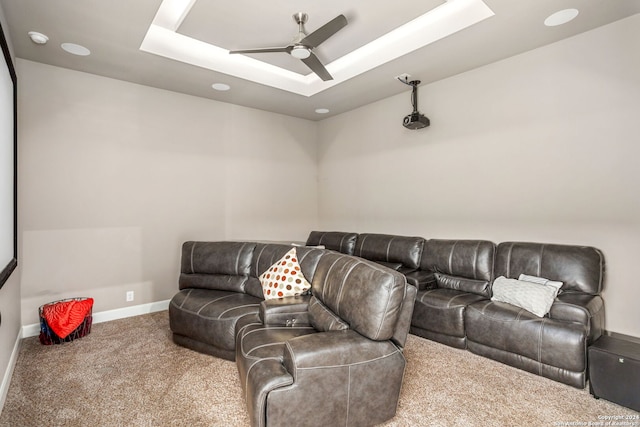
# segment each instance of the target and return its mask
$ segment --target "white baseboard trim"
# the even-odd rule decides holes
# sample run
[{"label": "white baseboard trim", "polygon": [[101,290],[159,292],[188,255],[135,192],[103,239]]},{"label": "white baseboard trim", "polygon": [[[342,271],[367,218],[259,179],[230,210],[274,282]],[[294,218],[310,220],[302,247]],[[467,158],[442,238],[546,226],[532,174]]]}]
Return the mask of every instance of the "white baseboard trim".
[{"label": "white baseboard trim", "polygon": [[21,344],[21,336],[22,335],[18,334],[6,369],[0,385],[0,412],[2,411],[7,395],[9,389],[10,383],[12,376],[17,360]]},{"label": "white baseboard trim", "polygon": [[[164,310],[168,309],[170,300],[165,300],[144,304],[138,305],[94,313],[92,323],[94,324],[145,314]],[[40,332],[40,324],[23,325],[22,329],[21,338],[25,338],[29,337],[38,336]]]}]

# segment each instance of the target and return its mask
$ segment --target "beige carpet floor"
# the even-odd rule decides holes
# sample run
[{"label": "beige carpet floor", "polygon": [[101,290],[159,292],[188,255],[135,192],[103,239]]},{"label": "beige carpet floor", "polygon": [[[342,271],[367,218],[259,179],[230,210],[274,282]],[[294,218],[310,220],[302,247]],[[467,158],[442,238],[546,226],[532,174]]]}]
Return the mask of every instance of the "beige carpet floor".
[{"label": "beige carpet floor", "polygon": [[[71,343],[48,346],[41,345],[37,337],[24,339],[0,420],[1,427],[59,426],[249,426],[235,363],[197,353],[175,345],[170,338],[167,311],[93,325],[91,334]],[[407,367],[397,416],[384,426],[529,426],[596,425],[607,416],[638,416],[637,412],[589,395],[588,389],[580,390],[477,356],[467,351],[455,349],[411,335],[406,346]],[[298,410],[309,410],[311,416],[323,416],[313,413],[311,407]],[[640,425],[639,420],[631,420],[630,425]]]}]

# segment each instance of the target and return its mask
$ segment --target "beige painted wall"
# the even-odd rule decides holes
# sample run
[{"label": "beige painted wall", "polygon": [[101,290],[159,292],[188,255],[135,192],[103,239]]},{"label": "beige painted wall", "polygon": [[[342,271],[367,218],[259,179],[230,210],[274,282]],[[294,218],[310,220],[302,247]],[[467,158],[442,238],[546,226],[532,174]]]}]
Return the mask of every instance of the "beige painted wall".
[{"label": "beige painted wall", "polygon": [[607,261],[606,304],[606,328],[620,333],[640,336],[640,288],[637,283],[640,254],[640,183],[638,123],[640,112],[640,14],[600,29],[438,82],[419,88],[419,110],[431,118],[431,128],[413,131],[402,128],[401,119],[411,111],[410,91],[323,121],[319,129],[319,189],[320,229],[416,235],[428,238],[473,238],[500,241],[515,240],[593,245],[603,250]]},{"label": "beige painted wall", "polygon": [[[4,388],[0,388],[0,411],[4,403],[5,393],[8,391],[10,362],[13,351],[21,329],[20,292],[20,262],[17,267],[0,290],[0,385],[4,385]],[[15,67],[15,60],[11,41],[7,30],[8,26],[6,23],[1,5],[0,6],[0,21],[5,32],[5,36],[11,52]]]},{"label": "beige painted wall", "polygon": [[[177,292],[180,246],[185,240],[215,240],[230,239],[303,240],[317,224],[316,147],[317,123],[184,95],[18,59],[20,115],[19,182],[20,251],[22,267],[22,325],[38,322],[37,307],[46,302],[74,296],[90,296],[95,299],[94,312],[169,299]],[[135,302],[125,303],[125,292],[133,289]]]}]

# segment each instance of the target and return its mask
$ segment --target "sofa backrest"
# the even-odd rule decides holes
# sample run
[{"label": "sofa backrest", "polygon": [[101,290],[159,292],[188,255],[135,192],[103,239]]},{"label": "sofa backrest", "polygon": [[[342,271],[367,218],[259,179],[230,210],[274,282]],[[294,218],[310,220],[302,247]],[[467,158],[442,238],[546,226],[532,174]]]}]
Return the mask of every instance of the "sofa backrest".
[{"label": "sofa backrest", "polygon": [[249,242],[203,242],[189,241],[182,244],[181,273],[179,279],[179,289],[192,288],[215,289],[239,292],[245,292],[245,287],[250,273],[251,261],[256,244]]},{"label": "sofa backrest", "polygon": [[390,268],[405,273],[418,269],[424,245],[424,239],[420,237],[414,237],[367,233],[358,235],[355,246],[354,255],[373,261]]},{"label": "sofa backrest", "polygon": [[550,280],[563,282],[562,292],[578,292],[595,295],[600,294],[603,286],[605,266],[604,257],[600,250],[589,246],[580,246],[522,242],[503,242],[498,245],[496,254],[495,273],[496,277],[503,276],[517,279],[522,274],[543,277]]},{"label": "sofa backrest", "polygon": [[[294,247],[286,244],[258,243],[255,246],[253,257],[251,261],[249,278],[245,287],[246,293],[263,299],[263,293],[262,286],[259,280],[260,275],[267,270]],[[320,256],[325,252],[321,249],[302,247],[295,247],[298,260],[303,275],[311,284]]]},{"label": "sofa backrest", "polygon": [[491,293],[490,287],[493,279],[495,244],[489,241],[481,240],[454,240],[433,239],[426,241],[420,265],[420,269],[434,272],[436,284],[440,288],[446,288],[468,292],[490,297]]},{"label": "sofa backrest", "polygon": [[312,301],[310,305],[310,321],[316,329],[323,331],[350,328],[371,339],[379,341],[393,339],[403,345],[408,332],[411,315],[406,309],[406,304],[412,311],[415,294],[407,291],[409,286],[402,274],[363,259],[326,251],[319,261],[312,283]]},{"label": "sofa backrest", "polygon": [[311,231],[306,241],[306,245],[311,246],[323,245],[326,249],[337,251],[346,254],[352,255],[353,253],[357,237],[357,233],[348,232],[324,231]]}]

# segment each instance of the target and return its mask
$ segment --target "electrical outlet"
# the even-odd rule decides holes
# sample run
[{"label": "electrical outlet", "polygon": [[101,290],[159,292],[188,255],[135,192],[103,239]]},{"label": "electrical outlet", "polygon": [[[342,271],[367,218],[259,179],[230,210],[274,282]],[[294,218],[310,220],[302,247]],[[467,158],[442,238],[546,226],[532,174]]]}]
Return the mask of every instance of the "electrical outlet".
[{"label": "electrical outlet", "polygon": [[134,291],[127,291],[126,294],[126,301],[129,302],[134,301]]}]

